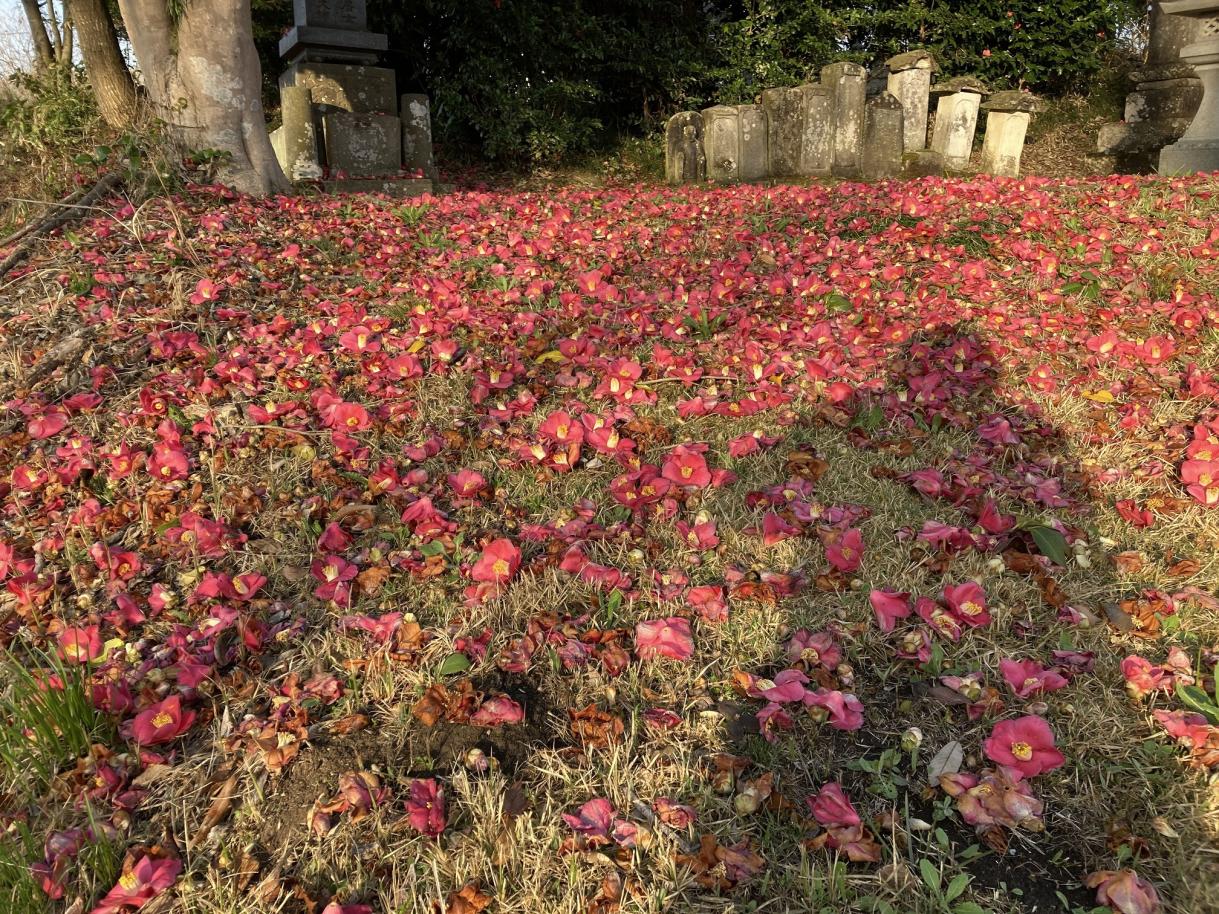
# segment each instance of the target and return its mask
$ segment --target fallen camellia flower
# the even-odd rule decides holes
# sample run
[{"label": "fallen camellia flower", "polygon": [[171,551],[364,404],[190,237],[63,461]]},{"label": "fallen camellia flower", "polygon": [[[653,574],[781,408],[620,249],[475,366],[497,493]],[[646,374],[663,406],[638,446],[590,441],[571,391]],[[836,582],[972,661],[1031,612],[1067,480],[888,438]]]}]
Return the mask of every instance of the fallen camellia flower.
[{"label": "fallen camellia flower", "polygon": [[196,712],[192,710],[183,710],[181,695],[174,694],[140,712],[135,718],[126,725],[128,735],[141,745],[154,745],[174,740],[191,728],[196,718]]},{"label": "fallen camellia flower", "polygon": [[1140,877],[1131,869],[1122,869],[1117,871],[1105,870],[1094,872],[1086,878],[1085,883],[1088,887],[1096,889],[1097,900],[1100,904],[1109,906],[1117,914],[1156,914],[1160,909],[1160,900],[1153,885]]},{"label": "fallen camellia flower", "polygon": [[409,822],[413,828],[428,837],[438,837],[444,830],[446,823],[446,807],[443,788],[434,778],[414,779],[410,785],[406,805]]},{"label": "fallen camellia flower", "polygon": [[130,852],[125,860],[118,881],[92,910],[91,914],[119,914],[123,911],[138,909],[173,885],[182,871],[182,863],[177,859],[155,856],[151,853],[146,853],[134,861]]},{"label": "fallen camellia flower", "polygon": [[642,659],[667,658],[684,661],[692,657],[694,648],[689,621],[678,616],[641,622],[636,625],[635,634],[636,653]]},{"label": "fallen camellia flower", "polygon": [[480,583],[503,584],[512,578],[520,567],[521,553],[518,547],[508,538],[499,538],[488,544],[470,570],[471,579]]},{"label": "fallen camellia flower", "polygon": [[997,723],[983,746],[985,754],[989,759],[1014,770],[1024,777],[1032,777],[1061,767],[1065,761],[1064,757],[1055,747],[1054,735],[1045,719],[1035,715],[1028,715],[1012,720],[1007,720]]}]

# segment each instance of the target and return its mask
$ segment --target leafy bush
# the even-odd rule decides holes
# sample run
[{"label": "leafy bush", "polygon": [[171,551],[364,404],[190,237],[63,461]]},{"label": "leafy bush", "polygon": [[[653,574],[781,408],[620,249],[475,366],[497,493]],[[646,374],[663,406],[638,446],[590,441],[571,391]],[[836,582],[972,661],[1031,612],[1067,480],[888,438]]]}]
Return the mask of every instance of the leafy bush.
[{"label": "leafy bush", "polygon": [[77,148],[96,134],[100,126],[100,118],[92,92],[82,70],[67,71],[57,67],[36,75],[18,72],[8,78],[12,90],[9,98],[0,104],[0,150],[26,152],[60,152]]}]

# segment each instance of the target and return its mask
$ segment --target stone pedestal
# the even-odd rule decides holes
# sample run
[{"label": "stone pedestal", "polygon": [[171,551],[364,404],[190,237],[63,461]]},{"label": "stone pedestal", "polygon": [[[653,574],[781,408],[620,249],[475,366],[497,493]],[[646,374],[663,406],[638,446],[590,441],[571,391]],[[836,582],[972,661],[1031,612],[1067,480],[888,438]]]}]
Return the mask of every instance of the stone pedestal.
[{"label": "stone pedestal", "polygon": [[665,171],[667,183],[675,185],[700,182],[707,178],[707,160],[704,149],[703,136],[703,117],[698,112],[681,112],[672,116],[666,124],[665,141]]},{"label": "stone pedestal", "polygon": [[401,166],[401,123],[395,115],[361,114],[343,111],[332,111],[323,115],[323,129],[327,162],[332,172],[339,171],[350,177],[381,176],[399,173]]},{"label": "stone pedestal", "polygon": [[711,181],[719,183],[730,183],[740,179],[740,139],[739,116],[736,107],[718,105],[702,110],[703,133],[707,178]]},{"label": "stone pedestal", "polygon": [[1018,177],[1025,138],[1032,113],[1041,109],[1040,99],[1029,93],[1017,91],[994,92],[982,107],[987,113],[982,154],[981,172],[989,174],[1011,177]]},{"label": "stone pedestal", "polygon": [[294,26],[279,42],[279,55],[289,61],[308,60],[340,61],[361,64],[373,64],[388,47],[387,36],[366,31],[366,0],[293,0]]},{"label": "stone pedestal", "polygon": [[904,110],[902,104],[894,95],[886,91],[868,101],[866,111],[862,163],[862,173],[865,180],[873,181],[898,176],[902,170],[904,142]]},{"label": "stone pedestal", "polygon": [[852,62],[837,62],[821,68],[821,83],[834,90],[835,102],[835,118],[833,174],[848,178],[859,177],[862,169],[862,156],[866,95],[867,69]]},{"label": "stone pedestal", "polygon": [[768,177],[769,159],[768,129],[765,111],[758,105],[737,105],[740,134],[739,178],[743,181],[760,181]]},{"label": "stone pedestal", "polygon": [[1181,49],[1181,59],[1192,66],[1203,86],[1203,95],[1193,120],[1179,140],[1161,151],[1159,160],[1160,172],[1166,174],[1186,174],[1219,170],[1219,0],[1165,0],[1159,4],[1164,12],[1198,19],[1202,24],[1197,40]]},{"label": "stone pedestal", "polygon": [[432,129],[430,115],[430,103],[428,95],[411,93],[400,96],[400,117],[402,124],[403,165],[409,171],[421,171],[426,179],[437,180],[437,173],[433,156]]},{"label": "stone pedestal", "polygon": [[794,176],[800,173],[801,151],[804,121],[805,97],[801,88],[775,88],[763,91],[761,95],[761,105],[765,112],[768,134],[769,174],[772,178]]},{"label": "stone pedestal", "polygon": [[308,88],[315,104],[323,104],[358,113],[376,113],[395,114],[397,110],[397,97],[394,71],[387,68],[302,60],[288,67],[280,77],[279,84],[281,92],[288,87]]},{"label": "stone pedestal", "polygon": [[941,156],[945,167],[950,170],[963,170],[969,165],[981,99],[981,95],[973,91],[963,90],[940,95],[938,101],[930,148]]},{"label": "stone pedestal", "polygon": [[815,84],[798,87],[803,99],[803,110],[799,173],[804,176],[830,176],[834,159],[835,91],[831,87]]},{"label": "stone pedestal", "polygon": [[1144,65],[1130,74],[1136,87],[1127,97],[1122,121],[1101,126],[1097,140],[1097,152],[1114,156],[1123,171],[1147,171],[1155,164],[1160,149],[1177,139],[1184,133],[1197,110],[1202,97],[1202,85],[1191,66],[1180,58],[1181,49],[1200,38],[1201,23],[1198,19],[1165,13],[1160,4],[1152,3],[1147,58]]},{"label": "stone pedestal", "polygon": [[887,61],[888,74],[887,89],[901,104],[904,116],[904,147],[906,152],[913,152],[926,148],[929,107],[929,91],[935,63],[930,53],[924,50],[916,50],[894,56]]}]

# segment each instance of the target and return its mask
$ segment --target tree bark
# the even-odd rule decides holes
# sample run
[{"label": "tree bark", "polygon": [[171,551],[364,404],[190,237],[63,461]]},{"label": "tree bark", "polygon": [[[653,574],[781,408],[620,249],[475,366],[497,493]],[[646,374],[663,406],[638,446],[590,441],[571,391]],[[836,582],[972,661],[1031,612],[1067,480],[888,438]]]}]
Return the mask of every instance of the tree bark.
[{"label": "tree bark", "polygon": [[227,153],[230,159],[219,169],[218,178],[241,191],[259,196],[291,188],[275,157],[266,128],[261,98],[261,70],[253,40],[249,0],[188,0],[177,25],[171,20],[165,0],[119,0],[120,10],[143,76],[149,99],[170,130],[173,140],[184,150],[212,149]]},{"label": "tree bark", "polygon": [[52,66],[55,61],[55,55],[45,25],[38,0],[21,0],[29,26],[35,50],[39,68],[46,68]]},{"label": "tree bark", "polygon": [[119,129],[130,127],[137,103],[135,87],[120,50],[114,25],[104,0],[73,0],[72,13],[88,78],[104,120],[111,126]]}]

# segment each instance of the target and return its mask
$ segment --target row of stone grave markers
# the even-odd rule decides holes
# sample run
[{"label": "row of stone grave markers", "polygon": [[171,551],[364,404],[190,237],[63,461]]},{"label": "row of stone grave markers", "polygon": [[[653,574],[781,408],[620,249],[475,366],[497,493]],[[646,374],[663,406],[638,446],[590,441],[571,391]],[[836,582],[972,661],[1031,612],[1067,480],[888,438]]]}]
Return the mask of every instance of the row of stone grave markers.
[{"label": "row of stone grave markers", "polygon": [[[859,64],[838,61],[821,68],[820,83],[763,90],[758,104],[722,105],[675,114],[666,124],[666,178],[669,183],[754,181],[790,177],[835,177],[869,180],[960,171],[969,166],[980,109],[987,112],[981,167],[984,173],[1017,177],[1030,115],[1038,108],[1038,99],[1023,91],[990,92],[976,79],[959,78],[931,84],[935,64],[929,52],[916,49],[887,60],[884,88],[869,98],[867,70]],[[931,98],[938,102],[929,145],[927,136]]]}]

